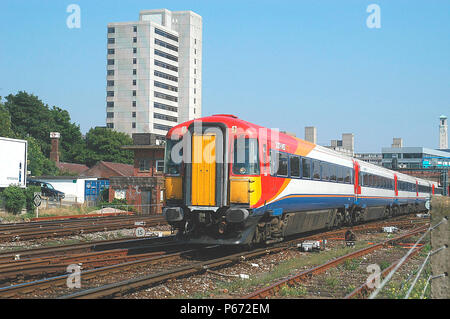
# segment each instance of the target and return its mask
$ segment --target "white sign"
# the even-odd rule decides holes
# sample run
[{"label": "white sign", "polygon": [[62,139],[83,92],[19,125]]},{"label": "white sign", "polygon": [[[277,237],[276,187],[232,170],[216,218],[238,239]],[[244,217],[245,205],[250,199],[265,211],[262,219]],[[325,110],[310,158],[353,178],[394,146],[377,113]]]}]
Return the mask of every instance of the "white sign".
[{"label": "white sign", "polygon": [[60,138],[60,133],[58,132],[50,132],[50,138]]},{"label": "white sign", "polygon": [[142,227],[138,227],[137,229],[136,227],[135,233],[136,237],[144,237],[146,234],[146,232],[144,228]]},{"label": "white sign", "polygon": [[6,188],[12,184],[25,188],[26,186],[27,158],[27,141],[0,137],[0,188]]}]

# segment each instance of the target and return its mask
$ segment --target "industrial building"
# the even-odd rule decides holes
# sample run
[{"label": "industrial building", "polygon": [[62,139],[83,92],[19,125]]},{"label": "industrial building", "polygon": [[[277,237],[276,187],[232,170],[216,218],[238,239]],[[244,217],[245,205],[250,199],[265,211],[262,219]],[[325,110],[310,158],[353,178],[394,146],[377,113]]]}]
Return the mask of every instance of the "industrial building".
[{"label": "industrial building", "polygon": [[330,149],[334,150],[348,156],[354,156],[354,134],[352,133],[344,133],[341,140],[331,140],[331,145],[329,146],[324,146]]},{"label": "industrial building", "polygon": [[308,126],[310,127],[305,127],[305,140],[312,143],[317,144],[317,128],[312,126]]},{"label": "industrial building", "polygon": [[427,162],[429,158],[446,158],[450,159],[450,153],[444,151],[431,149],[423,147],[409,147],[395,148],[389,147],[391,148],[382,148],[382,166],[388,168],[396,169],[397,168],[410,168],[414,169],[419,168],[423,168],[425,162]]},{"label": "industrial building", "polygon": [[179,123],[201,117],[202,111],[202,17],[191,11],[176,11],[172,12],[166,9],[140,11],[139,21],[108,23],[107,33],[106,126],[120,132],[131,135],[135,133],[152,133],[158,136],[158,140],[163,140],[168,130]]}]

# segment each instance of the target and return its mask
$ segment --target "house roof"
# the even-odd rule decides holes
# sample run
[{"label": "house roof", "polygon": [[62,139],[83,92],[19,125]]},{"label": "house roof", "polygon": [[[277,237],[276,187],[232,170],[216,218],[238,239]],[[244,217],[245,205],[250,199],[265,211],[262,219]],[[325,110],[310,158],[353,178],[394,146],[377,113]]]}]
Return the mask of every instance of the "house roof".
[{"label": "house roof", "polygon": [[133,165],[118,163],[109,162],[101,161],[100,163],[109,168],[119,173],[121,177],[122,176],[132,176],[134,172],[134,168]]},{"label": "house roof", "polygon": [[156,150],[161,149],[161,150],[165,149],[165,146],[163,145],[126,145],[128,146],[123,146],[120,148],[127,150],[145,149],[154,149]]},{"label": "house roof", "polygon": [[61,171],[65,172],[81,174],[81,173],[86,171],[90,168],[89,167],[83,164],[68,163],[62,162],[58,162],[60,163],[56,163],[56,165]]},{"label": "house roof", "polygon": [[[134,170],[133,165],[118,163],[108,162],[104,161],[100,161],[88,170],[82,173],[81,176],[97,177],[101,177],[108,178],[112,176],[133,176]],[[113,174],[110,174],[112,170]]]}]

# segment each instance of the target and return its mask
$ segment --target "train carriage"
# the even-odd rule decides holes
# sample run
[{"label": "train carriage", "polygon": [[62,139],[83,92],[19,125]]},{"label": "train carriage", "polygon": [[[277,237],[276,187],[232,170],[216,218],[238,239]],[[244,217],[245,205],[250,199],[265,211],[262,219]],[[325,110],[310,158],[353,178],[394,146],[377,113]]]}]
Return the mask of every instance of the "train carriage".
[{"label": "train carriage", "polygon": [[179,124],[170,130],[166,137],[165,169],[166,185],[166,202],[163,213],[169,224],[178,231],[178,237],[197,243],[236,244],[271,243],[283,240],[286,236],[317,230],[355,224],[375,219],[388,218],[401,214],[426,211],[426,207],[431,195],[441,192],[436,183],[402,174],[342,155],[334,151],[289,135],[244,121],[232,115],[215,115]]}]

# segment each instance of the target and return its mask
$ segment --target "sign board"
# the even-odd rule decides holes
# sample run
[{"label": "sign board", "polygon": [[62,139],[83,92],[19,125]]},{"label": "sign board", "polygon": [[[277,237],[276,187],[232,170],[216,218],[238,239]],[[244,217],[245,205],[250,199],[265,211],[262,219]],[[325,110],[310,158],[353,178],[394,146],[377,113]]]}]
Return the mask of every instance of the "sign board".
[{"label": "sign board", "polygon": [[36,206],[34,207],[38,207],[40,206],[42,202],[41,193],[35,192],[34,195],[33,200],[33,204]]},{"label": "sign board", "polygon": [[144,237],[146,234],[146,232],[144,228],[143,227],[139,227],[135,229],[135,233],[136,237]]},{"label": "sign board", "polygon": [[0,188],[5,188],[11,185],[17,185],[22,188],[26,188],[27,162],[27,141],[0,137]]}]

